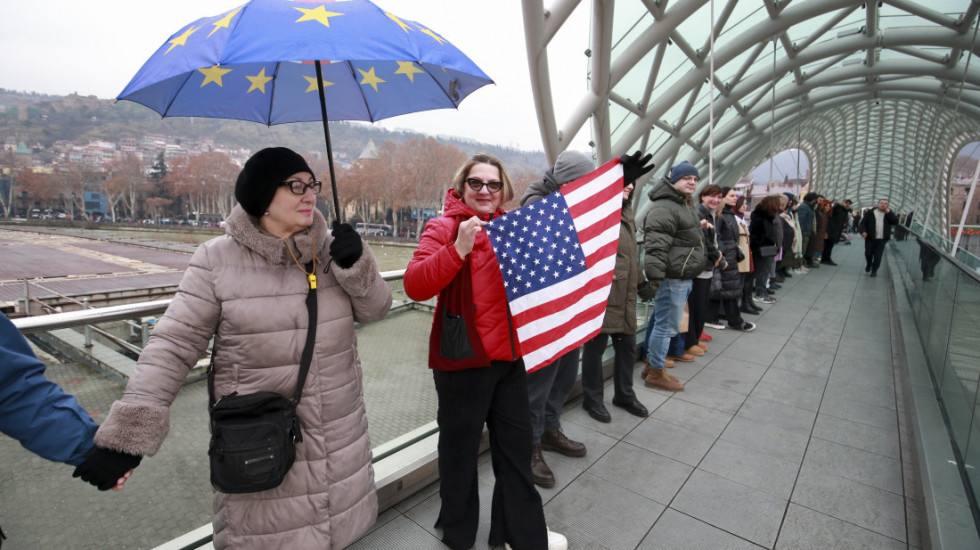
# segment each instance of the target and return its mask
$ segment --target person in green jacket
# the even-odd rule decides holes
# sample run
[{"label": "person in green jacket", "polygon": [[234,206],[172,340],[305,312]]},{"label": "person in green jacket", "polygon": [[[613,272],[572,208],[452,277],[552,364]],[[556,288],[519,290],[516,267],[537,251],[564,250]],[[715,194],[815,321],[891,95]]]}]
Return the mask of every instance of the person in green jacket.
[{"label": "person in green jacket", "polygon": [[652,204],[644,219],[645,274],[648,281],[657,288],[654,304],[654,325],[647,343],[648,360],[651,368],[644,381],[647,387],[680,392],[684,387],[677,378],[663,372],[670,339],[678,333],[685,304],[692,286],[692,280],[701,272],[711,267],[703,238],[702,223],[695,210],[691,197],[699,184],[699,172],[691,163],[684,161],[671,168],[668,176],[652,188],[648,195]]}]

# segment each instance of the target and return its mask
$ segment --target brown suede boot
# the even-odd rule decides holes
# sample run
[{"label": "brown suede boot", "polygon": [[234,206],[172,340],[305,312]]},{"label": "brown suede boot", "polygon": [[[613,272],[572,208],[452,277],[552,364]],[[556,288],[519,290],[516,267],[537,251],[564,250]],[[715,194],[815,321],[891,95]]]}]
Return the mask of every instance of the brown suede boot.
[{"label": "brown suede boot", "polygon": [[683,362],[692,362],[695,360],[695,356],[689,353],[686,353],[680,356],[668,356],[667,359],[669,360]]},{"label": "brown suede boot", "polygon": [[[654,370],[649,364],[647,359],[643,359],[644,365],[641,374],[641,379],[646,379],[651,370]],[[675,362],[670,358],[665,359],[665,368],[675,368]]]},{"label": "brown suede boot", "polygon": [[656,389],[662,389],[670,391],[683,391],[684,386],[677,378],[665,373],[662,369],[652,369],[645,380],[645,386]]},{"label": "brown suede boot", "polygon": [[702,342],[699,342],[696,344],[695,345],[700,348],[704,351],[708,351],[709,348],[707,344]]},{"label": "brown suede boot", "polygon": [[705,356],[705,351],[696,345],[686,348],[686,354],[697,356]]},{"label": "brown suede boot", "polygon": [[550,488],[554,486],[556,481],[553,473],[545,462],[543,456],[542,448],[541,444],[535,444],[532,449],[531,466],[533,483],[544,488]]}]

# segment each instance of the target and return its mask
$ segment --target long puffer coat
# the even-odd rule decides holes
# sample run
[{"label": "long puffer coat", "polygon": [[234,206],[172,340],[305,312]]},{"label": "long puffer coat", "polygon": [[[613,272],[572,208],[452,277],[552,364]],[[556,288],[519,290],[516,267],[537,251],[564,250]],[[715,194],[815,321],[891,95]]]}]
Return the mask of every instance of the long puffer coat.
[{"label": "long puffer coat", "polygon": [[726,205],[716,223],[716,234],[718,238],[719,248],[722,252],[727,263],[727,267],[721,270],[721,290],[716,296],[713,291],[711,299],[739,299],[742,295],[742,278],[739,272],[737,259],[738,253],[739,226],[731,207]]},{"label": "long puffer coat", "polygon": [[[354,323],[383,320],[392,303],[391,290],[380,275],[374,255],[366,245],[360,258],[348,269],[340,269],[329,256],[330,236],[323,218],[317,211],[309,233],[301,232],[289,239],[301,265],[319,256],[317,284],[318,317],[313,358],[298,409],[303,439],[296,447],[296,461],[279,487],[256,493],[238,494],[213,493],[214,547],[242,549],[293,548],[342,549],[354,541],[376,521],[377,504]],[[284,241],[264,232],[238,205],[227,220],[227,234],[198,246],[170,307],[155,327],[122,398],[114,404],[95,437],[96,445],[136,455],[154,455],[169,431],[169,409],[189,370],[205,352],[213,334],[216,340],[214,387],[216,397],[270,390],[292,397],[309,321],[305,300],[309,287],[306,274],[296,265]]]}]

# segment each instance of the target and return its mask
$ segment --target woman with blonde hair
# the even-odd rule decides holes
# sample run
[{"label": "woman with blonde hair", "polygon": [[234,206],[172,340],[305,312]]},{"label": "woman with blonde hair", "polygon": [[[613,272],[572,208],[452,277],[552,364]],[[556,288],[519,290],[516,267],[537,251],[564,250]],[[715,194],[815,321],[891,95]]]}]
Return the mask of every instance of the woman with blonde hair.
[{"label": "woman with blonde hair", "polygon": [[438,399],[437,420],[440,432],[438,445],[441,506],[436,526],[443,529],[443,542],[453,550],[466,550],[474,546],[479,524],[479,490],[477,464],[484,423],[489,430],[491,458],[495,479],[491,508],[489,540],[490,546],[508,545],[521,550],[566,550],[566,537],[547,531],[541,499],[531,478],[532,432],[525,370],[520,347],[510,316],[503,279],[484,226],[506,212],[500,207],[514,197],[513,186],[501,161],[490,154],[477,154],[459,167],[451,188],[446,191],[443,215],[428,221],[403,279],[406,295],[419,302],[438,297],[429,343],[429,366],[432,370]]}]

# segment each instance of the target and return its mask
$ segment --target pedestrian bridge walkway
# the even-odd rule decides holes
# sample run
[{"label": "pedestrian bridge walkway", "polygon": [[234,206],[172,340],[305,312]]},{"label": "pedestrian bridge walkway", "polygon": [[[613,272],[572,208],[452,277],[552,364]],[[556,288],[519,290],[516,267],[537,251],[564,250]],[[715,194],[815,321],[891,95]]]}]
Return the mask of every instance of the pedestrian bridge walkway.
[{"label": "pedestrian bridge walkway", "polygon": [[[588,446],[587,457],[570,458],[548,452],[544,456],[557,477],[556,487],[540,490],[550,528],[568,536],[570,549],[822,549],[979,548],[980,542],[932,387],[922,352],[936,353],[920,345],[905,287],[916,275],[915,240],[891,244],[878,278],[865,275],[862,242],[856,238],[854,245],[835,247],[836,267],[826,266],[786,280],[773,305],[765,305],[754,332],[716,331],[706,356],[670,370],[687,385],[679,394],[645,388],[636,372],[637,395],[652,413],[642,420],[611,405],[612,387],[604,393],[613,421],[605,425],[588,417],[574,393],[563,417],[564,432]],[[172,409],[171,434],[158,456],[146,459],[121,493],[100,493],[70,477],[70,469],[36,457],[0,436],[0,522],[9,537],[4,548],[210,548],[210,488],[207,481],[205,385],[197,381],[183,387]],[[423,360],[430,312],[410,310],[358,330],[381,501],[386,503],[375,527],[351,548],[361,549],[444,549],[434,525],[439,506],[438,483],[434,476],[434,392]],[[49,357],[49,373],[101,420],[122,387]],[[481,496],[483,519],[475,548],[486,548],[493,477],[488,455],[481,456]],[[959,380],[959,387],[976,393],[976,381]],[[963,442],[967,464],[975,456]],[[967,420],[965,438],[975,429]],[[969,355],[961,345],[956,357]]]},{"label": "pedestrian bridge walkway", "polygon": [[[863,246],[859,239],[854,245],[836,247],[838,267],[826,266],[787,280],[775,303],[758,317],[756,332],[715,331],[707,354],[693,363],[680,363],[671,371],[686,384],[684,392],[673,393],[644,388],[637,375],[637,396],[651,411],[651,417],[641,420],[611,405],[611,386],[604,394],[614,421],[606,425],[589,418],[576,399],[569,403],[562,423],[567,435],[588,445],[586,458],[570,458],[547,452],[545,457],[559,481],[553,489],[540,489],[550,527],[566,535],[574,549],[856,549],[923,548],[924,511],[899,362],[889,277],[869,278],[864,272]],[[354,548],[441,548],[434,524],[440,503],[435,484],[381,515],[374,531],[362,539]],[[482,464],[481,501],[488,504],[493,478],[489,461]],[[477,548],[485,547],[490,512],[485,517]]]}]

